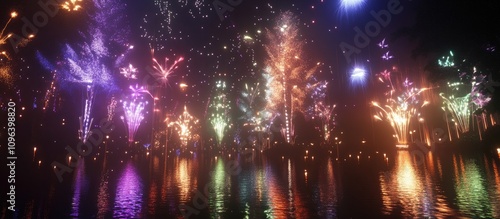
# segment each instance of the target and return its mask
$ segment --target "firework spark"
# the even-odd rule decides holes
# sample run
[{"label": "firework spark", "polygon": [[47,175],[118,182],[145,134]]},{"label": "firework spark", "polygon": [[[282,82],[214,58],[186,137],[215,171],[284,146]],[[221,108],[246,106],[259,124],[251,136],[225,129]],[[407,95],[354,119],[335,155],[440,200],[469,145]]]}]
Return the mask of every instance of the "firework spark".
[{"label": "firework spark", "polygon": [[444,56],[440,59],[438,61],[439,66],[444,67],[451,67],[455,66],[454,59],[454,55],[452,51],[450,51],[450,55],[448,56]]},{"label": "firework spark", "polygon": [[302,111],[304,108],[304,100],[306,95],[304,91],[308,81],[315,71],[317,66],[310,68],[305,65],[305,61],[301,58],[302,54],[303,41],[299,40],[299,29],[297,25],[297,20],[291,12],[284,12],[278,19],[277,24],[273,30],[268,30],[268,35],[269,43],[266,47],[266,51],[268,56],[267,64],[268,68],[268,73],[272,79],[269,89],[271,94],[268,106],[268,110],[276,114],[284,115],[285,121],[285,125],[284,130],[285,138],[288,143],[292,143],[293,127],[292,117],[295,111]]},{"label": "firework spark", "polygon": [[17,12],[13,11],[15,12],[11,12],[10,17],[9,19],[0,33],[0,46],[6,44],[7,40],[12,36],[12,34],[8,34],[4,36],[5,31],[12,20],[18,16]]},{"label": "firework spark", "polygon": [[129,64],[128,67],[120,68],[120,74],[122,74],[125,78],[130,79],[137,79],[137,68],[136,68],[131,64]]},{"label": "firework spark", "polygon": [[[163,65],[158,62],[156,58],[152,59],[153,63],[153,67],[155,71],[155,72],[154,76],[165,84],[168,83],[168,79],[173,75],[174,71],[178,68],[178,64],[184,60],[184,58],[180,57],[176,60],[175,60],[173,64],[169,66],[168,64],[168,60],[169,60],[166,56],[164,59],[164,63]],[[154,57],[154,50],[152,50],[152,56]]]},{"label": "firework spark", "polygon": [[55,108],[56,102],[55,98],[56,88],[56,75],[54,72],[52,79],[49,89],[47,89],[45,94],[44,103],[43,109],[44,111],[49,108],[50,100],[53,99],[54,105],[53,110],[55,113]]},{"label": "firework spark", "polygon": [[192,116],[188,111],[186,106],[184,106],[184,112],[179,116],[177,120],[168,123],[168,127],[174,127],[177,132],[180,139],[181,143],[182,146],[186,147],[190,141],[197,139],[199,137],[195,132],[199,125],[199,120]]},{"label": "firework spark", "polygon": [[243,114],[240,118],[244,126],[250,127],[250,134],[253,135],[267,131],[268,124],[266,124],[271,117],[271,113],[268,112],[265,107],[265,94],[260,90],[263,90],[261,84],[257,82],[254,86],[250,86],[247,84],[245,84],[245,89],[242,91],[241,96],[238,100],[237,104],[240,110]]},{"label": "firework spark", "polygon": [[145,106],[147,103],[140,100],[136,98],[132,101],[128,102],[126,101],[122,101],[123,105],[124,113],[124,117],[122,117],[122,119],[127,126],[128,134],[128,140],[129,142],[133,142],[135,137],[135,135],[140,125],[144,118],[144,113]]},{"label": "firework spark", "polygon": [[71,1],[67,1],[62,4],[61,3],[61,8],[68,11],[77,11],[83,8],[82,7],[81,4],[82,0],[69,0]]},{"label": "firework spark", "polygon": [[[378,110],[374,116],[376,120],[385,121],[389,122],[394,132],[394,137],[396,138],[398,147],[408,147],[408,134],[410,134],[410,124],[413,118],[415,118],[418,114],[419,109],[429,103],[428,101],[424,101],[420,95],[429,88],[419,88],[415,87],[413,82],[406,78],[403,80],[395,80],[401,83],[393,83],[391,72],[387,69],[377,75],[380,82],[385,83],[387,88],[390,90],[385,93],[387,99],[383,107],[379,102],[372,101],[372,106],[376,107]],[[390,55],[388,50],[381,58],[386,62],[394,57]],[[390,47],[385,43],[385,39],[378,45],[383,49]]]},{"label": "firework spark", "polygon": [[231,110],[230,103],[225,93],[226,87],[226,83],[221,80],[216,81],[215,94],[211,103],[210,108],[212,113],[211,114],[210,121],[213,127],[215,132],[218,145],[221,145],[227,129],[230,125],[230,117],[229,111]]},{"label": "firework spark", "polygon": [[117,105],[117,101],[116,101],[115,97],[112,97],[110,101],[110,102],[107,107],[108,111],[107,121],[108,119],[108,121],[112,121],[113,118],[115,114],[115,110]]},{"label": "firework spark", "polygon": [[322,123],[322,127],[321,128],[323,132],[324,141],[328,141],[330,139],[330,135],[332,128],[331,129],[332,124],[334,108],[337,106],[326,103],[326,96],[328,85],[328,81],[321,81],[316,83],[311,85],[311,84],[307,86],[309,90],[312,90],[312,99],[314,104],[308,108],[307,112],[311,118],[315,118],[316,117],[320,119]]},{"label": "firework spark", "polygon": [[93,104],[94,100],[94,89],[92,85],[87,85],[86,88],[86,93],[84,102],[85,102],[83,110],[83,114],[80,118],[80,120],[79,139],[85,143],[88,139],[88,137],[92,134],[91,129],[90,131],[93,122],[93,118],[90,117]]},{"label": "firework spark", "polygon": [[9,66],[3,65],[5,66],[0,66],[0,82],[1,82],[10,87],[13,86],[14,79],[12,75],[11,69]]}]

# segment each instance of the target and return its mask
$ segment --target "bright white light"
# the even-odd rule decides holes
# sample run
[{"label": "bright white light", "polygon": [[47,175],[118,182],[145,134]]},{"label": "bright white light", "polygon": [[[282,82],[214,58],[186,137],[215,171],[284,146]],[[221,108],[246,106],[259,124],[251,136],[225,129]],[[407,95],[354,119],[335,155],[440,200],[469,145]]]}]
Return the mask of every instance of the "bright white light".
[{"label": "bright white light", "polygon": [[366,72],[367,71],[361,68],[357,67],[351,72],[351,82],[354,84],[359,84],[363,85],[365,83],[367,74]]},{"label": "bright white light", "polygon": [[355,68],[352,73],[352,77],[359,78],[364,78],[366,75],[366,71],[363,69],[359,68]]},{"label": "bright white light", "polygon": [[344,11],[350,10],[357,9],[363,6],[364,5],[366,0],[340,0],[340,8]]}]

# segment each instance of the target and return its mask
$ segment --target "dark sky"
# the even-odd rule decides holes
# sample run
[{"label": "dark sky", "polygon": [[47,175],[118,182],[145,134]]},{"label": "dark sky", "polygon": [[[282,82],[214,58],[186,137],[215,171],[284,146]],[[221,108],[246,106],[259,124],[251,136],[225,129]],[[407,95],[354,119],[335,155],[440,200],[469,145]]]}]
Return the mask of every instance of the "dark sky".
[{"label": "dark sky", "polygon": [[[254,78],[263,71],[266,57],[264,50],[266,28],[272,28],[279,13],[288,10],[292,11],[299,18],[301,33],[305,42],[304,52],[312,63],[322,62],[324,66],[320,69],[319,78],[334,81],[337,92],[346,91],[355,95],[348,97],[345,101],[359,97],[369,86],[361,87],[351,85],[348,79],[348,72],[356,65],[366,66],[372,76],[383,68],[379,63],[382,52],[377,45],[381,40],[402,26],[412,25],[415,14],[416,1],[400,0],[402,12],[392,17],[387,27],[382,27],[380,33],[370,38],[369,46],[361,49],[361,54],[353,56],[353,62],[348,63],[341,52],[339,45],[342,41],[354,45],[355,26],[363,30],[368,23],[375,20],[370,13],[388,9],[387,1],[368,1],[361,7],[347,11],[340,9],[338,1],[317,0],[313,1],[243,1],[231,11],[224,14],[226,18],[221,22],[211,1],[169,1],[156,6],[154,1],[115,1],[127,4],[123,23],[130,27],[129,42],[137,47],[132,63],[142,69],[151,64],[148,44],[152,43],[158,58],[166,56],[172,59],[182,55],[187,59],[179,68],[175,82],[184,81],[195,86],[191,91],[196,102],[203,102],[207,97],[205,92],[212,84],[212,77],[221,73],[227,74],[237,90],[245,78]],[[61,56],[60,49],[64,43],[79,41],[78,31],[85,32],[88,20],[88,14],[92,14],[92,6],[85,0],[82,3],[83,10],[78,12],[59,11],[54,17],[50,17],[47,25],[39,29],[37,36],[21,53],[26,60],[32,60],[32,55],[37,50],[55,59]],[[20,13],[20,17],[30,18],[41,9],[36,1],[14,1],[10,0],[1,2],[4,16],[13,8]],[[389,42],[392,54],[399,65],[415,70],[415,64],[409,57],[409,44],[402,39],[395,43]],[[23,24],[18,18],[9,26],[8,30],[18,34]],[[243,35],[253,36],[255,43],[244,43]],[[156,40],[140,37],[146,33]],[[36,74],[44,75],[48,73],[41,71]],[[345,95],[338,95],[340,102]],[[34,69],[38,63],[32,63]]]},{"label": "dark sky", "polygon": [[[139,69],[139,78],[145,77],[147,68],[152,66],[151,48],[155,50],[155,57],[161,61],[165,57],[173,60],[183,56],[184,60],[169,81],[167,88],[161,91],[166,93],[169,111],[181,111],[183,103],[189,105],[199,118],[203,115],[216,78],[223,73],[228,82],[233,101],[237,98],[245,83],[252,83],[264,72],[267,56],[264,49],[267,44],[266,33],[275,26],[275,20],[281,12],[290,11],[299,19],[298,25],[304,44],[303,53],[308,64],[322,63],[316,74],[318,79],[330,81],[327,98],[341,108],[336,111],[347,118],[363,115],[360,121],[369,119],[370,101],[384,98],[383,91],[387,88],[376,79],[375,75],[388,68],[397,67],[400,76],[419,83],[424,73],[424,67],[444,52],[462,45],[471,45],[489,37],[498,40],[495,10],[499,4],[489,0],[482,0],[477,2],[463,1],[401,0],[367,1],[359,7],[345,10],[340,7],[340,0],[282,1],[243,0],[224,13],[224,20],[220,19],[213,5],[214,1],[192,0],[162,1],[131,1],[109,0],[125,7],[118,22],[113,24],[104,22],[104,29],[111,33],[120,33],[124,31],[128,33],[120,37],[135,47],[128,61]],[[82,0],[82,10],[69,12],[61,10],[48,20],[46,25],[38,29],[35,39],[17,53],[13,52],[9,45],[2,45],[2,50],[6,49],[13,59],[9,62],[16,80],[13,86],[2,89],[4,94],[20,91],[24,101],[42,100],[52,80],[52,74],[40,65],[34,54],[39,51],[54,63],[63,59],[62,49],[65,44],[78,45],[82,39],[81,33],[88,33],[90,18],[94,13],[94,8],[90,0]],[[6,32],[22,34],[23,18],[32,21],[34,15],[43,11],[37,1],[2,0],[0,4],[2,24],[8,19],[10,11],[15,10],[20,14],[8,27]],[[381,28],[368,37],[369,42],[347,61],[340,47],[342,42],[356,47],[356,27],[364,32],[371,24]],[[365,84],[352,84],[349,77],[353,67],[363,67],[369,73]],[[372,14],[386,13],[392,6],[388,3],[399,4],[400,12],[392,15],[390,21],[383,27]],[[118,86],[123,88],[139,82],[123,80],[117,66],[112,73]],[[415,59],[412,55],[416,47],[428,49]],[[401,30],[408,30],[413,39],[395,34]],[[177,85],[182,82],[190,87],[183,94]],[[388,50],[393,59],[383,62],[382,57]],[[378,45],[385,37],[388,48],[381,49]],[[75,86],[62,87],[58,92],[72,94],[64,89]],[[223,0],[219,0],[219,4],[230,4]],[[253,38],[245,41],[245,36]],[[122,95],[118,92],[113,95]]]}]

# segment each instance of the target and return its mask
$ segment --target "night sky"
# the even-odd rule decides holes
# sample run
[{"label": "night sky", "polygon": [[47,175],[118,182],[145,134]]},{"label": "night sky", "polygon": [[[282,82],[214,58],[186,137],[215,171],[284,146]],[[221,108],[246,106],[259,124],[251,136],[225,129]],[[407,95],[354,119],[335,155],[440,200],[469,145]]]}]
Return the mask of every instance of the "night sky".
[{"label": "night sky", "polygon": [[[498,44],[498,26],[494,20],[499,4],[493,1],[426,1],[409,0],[391,1],[366,1],[362,6],[343,10],[338,0],[290,1],[255,1],[243,0],[230,11],[225,12],[223,21],[219,18],[212,1],[180,1],[122,1],[125,5],[122,21],[117,25],[110,25],[108,31],[117,30],[117,34],[126,33],[120,38],[134,47],[129,60],[139,71],[139,78],[143,77],[151,63],[151,49],[155,49],[155,56],[159,60],[166,56],[171,61],[181,56],[185,58],[168,82],[168,111],[180,112],[184,103],[191,105],[197,116],[202,116],[216,78],[225,74],[235,99],[245,83],[256,81],[265,68],[266,53],[264,47],[267,42],[266,33],[272,29],[280,12],[291,11],[299,20],[300,34],[305,43],[303,52],[310,64],[320,63],[316,77],[320,80],[330,81],[327,99],[338,106],[351,107],[362,106],[361,112],[368,111],[369,100],[384,97],[378,93],[385,88],[374,77],[385,68],[381,58],[384,53],[377,44],[385,38],[393,58],[391,63],[412,80],[417,81],[429,74],[424,68],[451,49],[467,51],[474,46],[480,49],[489,42],[491,48]],[[82,40],[78,32],[85,32],[93,9],[91,3],[84,0],[80,11],[59,11],[55,16],[50,18],[46,26],[40,28],[34,39],[14,55],[10,44],[2,45],[12,55],[8,65],[12,66],[15,82],[8,86],[2,86],[2,93],[7,97],[21,96],[25,105],[42,98],[52,79],[52,74],[41,66],[35,55],[37,51],[53,61],[62,60],[62,49],[65,43],[74,44]],[[340,48],[342,42],[354,45],[356,26],[364,31],[366,25],[376,20],[370,13],[388,9],[388,2],[399,2],[402,12],[391,16],[391,21],[370,39],[370,43],[348,62]],[[15,10],[23,17],[30,18],[41,9],[36,1],[1,1],[2,23],[7,20],[10,11]],[[369,76],[364,86],[350,83],[349,74],[356,65],[367,69]],[[129,86],[116,69],[112,74],[118,88],[112,92],[116,93]],[[23,24],[21,19],[16,19],[8,27],[6,31],[19,34]],[[62,88],[59,93],[71,93],[72,86],[60,81]],[[178,85],[182,82],[190,85],[185,93],[181,92]],[[357,113],[352,114],[346,113],[345,117],[358,117]],[[245,36],[249,36],[252,40],[245,40]],[[344,111],[353,113],[349,108]],[[454,48],[462,44],[463,48]]]}]

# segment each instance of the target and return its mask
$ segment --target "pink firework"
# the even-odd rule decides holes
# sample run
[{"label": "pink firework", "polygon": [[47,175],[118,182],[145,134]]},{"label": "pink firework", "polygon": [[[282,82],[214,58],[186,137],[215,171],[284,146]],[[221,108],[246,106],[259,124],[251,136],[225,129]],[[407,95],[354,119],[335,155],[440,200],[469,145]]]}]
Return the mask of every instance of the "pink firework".
[{"label": "pink firework", "polygon": [[169,59],[165,56],[163,65],[158,62],[156,58],[154,58],[154,50],[152,50],[153,62],[153,67],[155,71],[154,75],[157,79],[162,81],[165,85],[168,81],[168,79],[178,67],[178,63],[182,62],[185,59],[182,57],[180,57],[176,60],[175,60],[173,64],[169,66],[168,63]]}]

